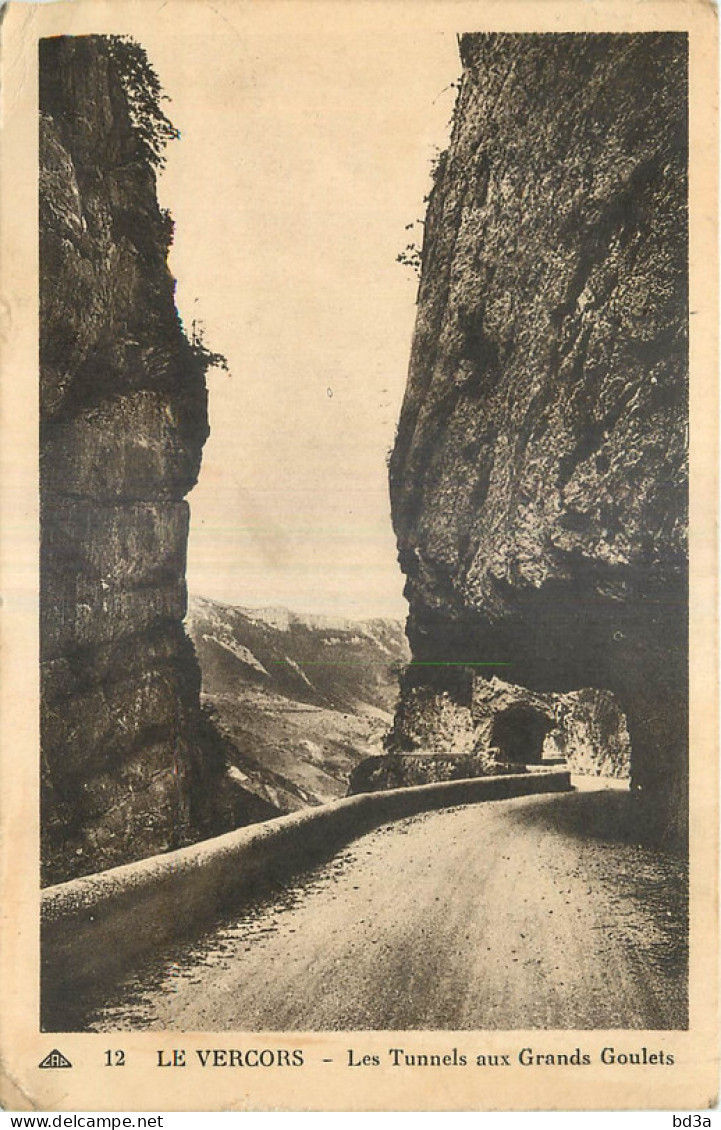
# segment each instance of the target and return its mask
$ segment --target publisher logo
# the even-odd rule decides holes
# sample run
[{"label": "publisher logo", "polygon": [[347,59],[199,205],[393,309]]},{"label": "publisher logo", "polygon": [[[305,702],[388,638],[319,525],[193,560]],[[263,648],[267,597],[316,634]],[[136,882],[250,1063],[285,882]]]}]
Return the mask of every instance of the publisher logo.
[{"label": "publisher logo", "polygon": [[53,1049],[40,1063],[38,1066],[43,1069],[62,1068],[71,1068],[73,1064],[57,1049]]}]

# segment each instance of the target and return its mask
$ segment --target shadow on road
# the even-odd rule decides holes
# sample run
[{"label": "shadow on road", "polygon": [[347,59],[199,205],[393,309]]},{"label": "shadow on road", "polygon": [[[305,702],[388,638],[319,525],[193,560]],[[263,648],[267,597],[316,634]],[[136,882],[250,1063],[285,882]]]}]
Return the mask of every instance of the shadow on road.
[{"label": "shadow on road", "polygon": [[590,838],[615,844],[628,844],[659,851],[674,858],[683,858],[686,854],[686,843],[679,839],[659,839],[650,826],[650,822],[645,818],[646,806],[640,794],[625,790],[611,789],[599,789],[549,797],[543,804],[533,808],[509,809],[509,817],[522,822],[527,826],[552,827],[565,834],[586,839]]}]

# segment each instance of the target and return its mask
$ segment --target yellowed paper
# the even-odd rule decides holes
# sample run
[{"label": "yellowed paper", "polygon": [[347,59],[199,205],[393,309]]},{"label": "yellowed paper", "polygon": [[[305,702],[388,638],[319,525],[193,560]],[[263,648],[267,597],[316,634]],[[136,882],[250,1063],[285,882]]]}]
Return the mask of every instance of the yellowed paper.
[{"label": "yellowed paper", "polygon": [[[715,9],[706,3],[390,2],[316,0],[10,3],[2,23],[2,332],[0,538],[2,964],[1,1103],[10,1110],[501,1110],[704,1109],[715,1103],[718,1074],[716,519],[717,487],[717,33]],[[549,718],[544,733],[567,732],[576,692],[595,686],[589,667],[532,685],[526,654],[490,633],[487,653],[423,648],[443,596],[440,561],[455,569],[465,495],[447,452],[463,450],[468,464],[522,431],[520,402],[509,401],[509,432],[484,433],[473,379],[504,380],[525,325],[514,319],[536,218],[570,201],[564,237],[592,248],[591,261],[558,299],[546,332],[561,354],[573,332],[586,350],[570,400],[598,379],[585,318],[610,321],[637,360],[654,325],[648,382],[679,343],[661,324],[679,313],[671,259],[683,252],[684,208],[667,229],[653,228],[684,143],[669,129],[665,186],[653,145],[631,131],[625,98],[667,98],[681,71],[636,89],[617,37],[659,34],[688,65],[688,353],[690,384],[688,795],[651,762],[639,790],[672,809],[669,837],[689,818],[688,976],[684,970],[683,853],[626,826],[614,840],[593,831],[594,798],[611,810],[638,780],[641,741],[613,716],[620,751],[612,769],[579,767],[574,749],[506,757],[514,772],[475,776],[480,730],[468,737],[447,680],[435,699],[424,668],[466,670],[476,705],[490,678],[504,708]],[[429,755],[436,776],[409,776],[344,797],[346,781],[391,731],[412,730],[419,693],[439,713],[409,758]],[[523,126],[491,143],[486,127],[526,82],[530,128],[540,130],[544,98],[568,98],[569,151],[540,168],[523,164]],[[624,484],[640,459],[613,431],[648,402],[593,416],[596,483],[608,472],[607,440]],[[543,588],[533,505],[563,489],[544,482],[533,502],[519,487],[518,590]],[[360,633],[385,689],[409,660],[403,712],[341,671]],[[542,62],[521,81],[522,50],[489,103],[474,104],[473,78],[507,62],[499,32],[525,37]],[[455,395],[466,408],[449,418],[443,468],[402,447],[410,415],[432,432]],[[625,87],[596,89],[600,111],[573,67],[580,47],[616,59]],[[150,97],[181,133],[163,149],[164,118],[143,116],[147,90],[127,41],[140,45],[170,101]],[[431,346],[452,355],[461,325],[467,338],[435,404],[419,376]],[[604,495],[599,541],[613,566],[634,540]],[[182,338],[162,257],[154,179],[176,227],[169,255]],[[656,427],[660,483],[671,464],[660,398],[638,433],[649,448]],[[634,277],[642,234],[657,241],[659,261],[643,283]],[[678,609],[662,591],[651,620],[676,641]],[[397,568],[385,462],[396,444],[394,518],[405,578]],[[569,191],[579,136],[599,160]],[[490,155],[486,186],[463,128],[463,114]],[[217,688],[228,663],[244,665],[244,697]],[[628,680],[664,665],[640,640]],[[102,37],[85,57],[52,45],[56,37]],[[483,323],[474,322],[482,260],[492,263]],[[585,637],[577,612],[566,624],[571,667]],[[447,267],[449,297],[434,328],[434,287]],[[547,280],[564,272],[561,244],[545,247]],[[187,733],[206,751],[220,711],[225,741],[198,760]],[[661,534],[681,518],[658,486]],[[505,229],[480,229],[494,193]],[[511,732],[490,721],[485,745],[496,752]],[[201,717],[194,653],[215,720]],[[565,88],[549,75],[549,52],[569,71]],[[566,525],[560,545],[575,562],[577,528]],[[606,209],[594,178],[621,185]],[[187,577],[194,652],[182,631]],[[624,353],[602,355],[602,366],[624,376]],[[460,218],[453,253],[443,240],[455,208]],[[298,638],[321,640],[325,653],[291,650]],[[409,579],[411,653],[401,636]],[[551,671],[559,644],[551,617],[546,635]],[[607,623],[623,646],[632,618]],[[251,636],[229,635],[236,606]],[[265,730],[275,758],[258,771]],[[117,67],[132,111],[118,106]],[[538,400],[522,443],[546,411]],[[41,766],[40,659],[45,710]],[[467,418],[481,438],[469,454]],[[652,708],[641,724],[658,740]],[[421,517],[407,517],[417,487]],[[540,348],[534,322],[525,349]]]}]

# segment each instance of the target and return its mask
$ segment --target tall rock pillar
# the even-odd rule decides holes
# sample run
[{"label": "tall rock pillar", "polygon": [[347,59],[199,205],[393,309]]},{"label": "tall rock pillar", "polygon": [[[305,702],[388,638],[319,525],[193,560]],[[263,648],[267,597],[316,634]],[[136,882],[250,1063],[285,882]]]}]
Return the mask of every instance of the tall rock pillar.
[{"label": "tall rock pillar", "polygon": [[174,282],[165,263],[173,226],[158,206],[154,168],[159,128],[169,129],[154,101],[157,81],[138,46],[92,36],[45,39],[40,44],[41,659],[43,864],[46,881],[54,882],[179,845],[196,834],[192,784],[208,771],[197,745],[200,676],[194,652],[182,625],[186,607],[185,566],[189,511],[185,496],[195,482],[208,429],[203,359],[185,338],[174,303]]}]

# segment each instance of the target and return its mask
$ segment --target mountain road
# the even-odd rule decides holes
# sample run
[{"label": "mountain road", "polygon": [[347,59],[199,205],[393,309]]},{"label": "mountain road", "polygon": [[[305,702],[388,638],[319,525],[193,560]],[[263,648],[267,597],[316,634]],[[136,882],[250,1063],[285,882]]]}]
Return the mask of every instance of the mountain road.
[{"label": "mountain road", "polygon": [[143,1029],[228,1030],[679,1028],[686,1024],[686,927],[684,863],[674,855],[633,842],[632,796],[623,790],[594,791],[524,797],[426,813],[384,826],[356,840],[328,862],[298,878],[271,898],[238,913],[204,936],[155,955],[125,980],[86,1007],[81,1026],[92,1030]]}]

